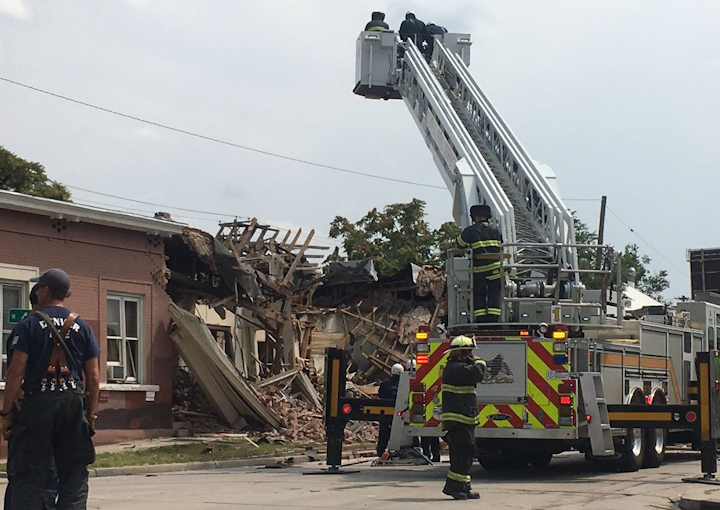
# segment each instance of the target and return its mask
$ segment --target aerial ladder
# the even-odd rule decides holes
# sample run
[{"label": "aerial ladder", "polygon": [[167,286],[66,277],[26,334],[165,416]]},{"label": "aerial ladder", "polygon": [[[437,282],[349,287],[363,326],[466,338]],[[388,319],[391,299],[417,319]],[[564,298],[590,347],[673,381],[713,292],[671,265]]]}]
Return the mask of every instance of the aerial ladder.
[{"label": "aerial ladder", "polygon": [[[701,331],[661,329],[662,337],[648,333],[659,326],[636,324],[642,333],[647,328],[646,347],[653,355],[664,350],[664,367],[644,354],[641,343],[626,340],[633,327],[624,328],[620,268],[611,247],[576,244],[572,215],[468,71],[472,43],[468,34],[435,35],[432,55],[410,40],[402,42],[394,32],[362,32],[357,41],[355,93],[370,99],[404,99],[452,197],[452,215],[461,228],[470,226],[470,206],[482,204],[491,206],[494,224],[503,235],[502,272],[502,314],[500,324],[472,324],[472,264],[465,251],[452,252],[447,261],[448,313],[447,328],[440,328],[434,338],[428,325],[417,333],[414,348],[418,368],[402,374],[396,401],[348,398],[345,394],[346,353],[339,349],[326,349],[325,415],[330,472],[339,472],[345,424],[350,420],[392,422],[390,450],[404,450],[412,438],[441,436],[441,373],[450,337],[467,333],[478,339],[478,354],[488,360],[497,355],[518,369],[501,385],[485,380],[476,387],[480,414],[475,436],[479,446],[500,450],[501,455],[477,457],[488,470],[501,459],[528,459],[533,465],[546,465],[555,453],[575,448],[591,459],[620,457],[624,469],[633,470],[662,463],[669,430],[691,432],[702,453],[703,482],[712,482],[717,469],[715,448],[720,435],[720,352],[709,350]],[[657,382],[667,377],[674,359],[683,361],[687,397],[668,401],[668,388]],[[587,298],[579,275],[589,273],[602,277],[602,290],[593,292],[597,302]],[[599,268],[579,268],[577,254],[579,248],[598,249]],[[613,277],[616,285],[616,319],[607,323],[607,301]],[[624,356],[637,360],[637,366],[625,366]],[[695,372],[689,371],[691,356],[695,356]],[[593,329],[611,337],[585,334]],[[611,374],[609,383],[603,380],[603,373]],[[670,353],[681,346],[684,354]],[[611,342],[619,334],[619,345]],[[670,335],[683,341],[669,341]]]},{"label": "aerial ladder", "polygon": [[[428,56],[410,40],[401,43],[394,32],[362,32],[357,41],[357,57],[355,93],[368,98],[385,99],[403,99],[412,115],[452,196],[454,221],[463,228],[470,224],[469,208],[477,204],[488,204],[493,212],[493,219],[503,236],[505,251],[505,271],[512,276],[504,290],[504,321],[517,320],[521,306],[513,306],[528,296],[578,303],[582,294],[575,241],[573,217],[556,192],[537,167],[469,72],[471,43],[469,34],[446,34],[436,37],[433,54]],[[471,321],[464,313],[466,304],[455,318],[457,322]],[[450,303],[451,314],[459,309],[456,303]]]}]

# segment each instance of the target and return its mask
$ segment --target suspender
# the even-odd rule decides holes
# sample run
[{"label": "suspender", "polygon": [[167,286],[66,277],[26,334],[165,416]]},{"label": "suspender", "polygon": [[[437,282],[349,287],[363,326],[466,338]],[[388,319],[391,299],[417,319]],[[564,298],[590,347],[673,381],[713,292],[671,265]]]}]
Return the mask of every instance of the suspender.
[{"label": "suspender", "polygon": [[[74,369],[79,370],[75,359],[64,340],[79,315],[71,311],[59,332],[53,323],[51,318],[44,313],[39,311],[35,314],[42,319],[47,325],[51,332],[53,346],[46,374],[41,383],[41,391],[44,392],[49,389],[51,392],[56,390],[63,391],[69,388],[73,390],[77,388],[73,375],[68,366],[68,356],[71,361]],[[57,370],[58,364],[60,368],[60,384],[58,388]]]}]

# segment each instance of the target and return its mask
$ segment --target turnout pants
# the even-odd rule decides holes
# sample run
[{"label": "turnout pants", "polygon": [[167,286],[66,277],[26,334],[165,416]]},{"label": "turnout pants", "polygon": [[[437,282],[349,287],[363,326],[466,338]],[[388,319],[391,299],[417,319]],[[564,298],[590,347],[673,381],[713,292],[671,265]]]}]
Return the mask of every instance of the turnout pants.
[{"label": "turnout pants", "polygon": [[86,418],[82,393],[76,390],[45,392],[36,391],[26,395],[8,443],[9,452],[7,469],[9,482],[12,486],[11,510],[40,510],[43,504],[43,492],[46,487],[50,466],[54,458],[58,479],[57,510],[86,510],[88,491],[88,477],[87,466],[96,460],[88,422]]},{"label": "turnout pants", "polygon": [[381,421],[379,425],[379,429],[377,449],[376,451],[379,458],[387,449],[387,448],[391,434],[391,422],[389,421],[387,422]]},{"label": "turnout pants", "polygon": [[473,301],[475,321],[480,323],[495,322],[499,322],[501,311],[501,284],[498,270],[496,275],[494,271],[473,274]]},{"label": "turnout pants", "polygon": [[446,439],[449,445],[450,465],[446,480],[445,489],[450,492],[467,492],[471,490],[471,482],[470,471],[476,455],[476,446],[474,434],[475,426],[458,423],[452,423],[448,429]]}]

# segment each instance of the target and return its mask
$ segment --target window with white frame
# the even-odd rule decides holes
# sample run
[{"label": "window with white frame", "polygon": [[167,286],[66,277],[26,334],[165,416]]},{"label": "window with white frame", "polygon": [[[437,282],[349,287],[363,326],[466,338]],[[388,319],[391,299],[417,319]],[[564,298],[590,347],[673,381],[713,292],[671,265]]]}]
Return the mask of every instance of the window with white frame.
[{"label": "window with white frame", "polygon": [[12,309],[24,309],[29,308],[29,304],[25,303],[23,296],[24,296],[25,284],[19,282],[13,283],[0,281],[0,309],[3,313],[0,317],[0,330],[2,333],[2,360],[0,376],[4,381],[7,369],[7,341],[15,325],[14,323],[10,323],[9,311]]},{"label": "window with white frame", "polygon": [[142,297],[137,296],[114,294],[107,294],[107,358],[108,382],[135,383],[142,382],[141,362],[142,308]]}]

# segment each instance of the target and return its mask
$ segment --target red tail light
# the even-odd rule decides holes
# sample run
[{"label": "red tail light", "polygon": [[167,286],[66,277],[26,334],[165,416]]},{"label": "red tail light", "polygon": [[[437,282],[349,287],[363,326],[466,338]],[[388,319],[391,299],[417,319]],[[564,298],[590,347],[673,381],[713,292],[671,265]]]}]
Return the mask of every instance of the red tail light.
[{"label": "red tail light", "polygon": [[572,397],[568,395],[569,396],[560,396],[560,404],[563,405],[571,405],[572,403]]},{"label": "red tail light", "polygon": [[424,403],[425,401],[425,395],[423,394],[414,394],[413,393],[412,398],[413,403]]},{"label": "red tail light", "polygon": [[342,412],[345,414],[350,414],[352,410],[352,409],[351,405],[346,403],[342,407]]},{"label": "red tail light", "polygon": [[425,354],[417,354],[416,357],[416,364],[419,365],[424,365],[429,363],[429,355]]}]

